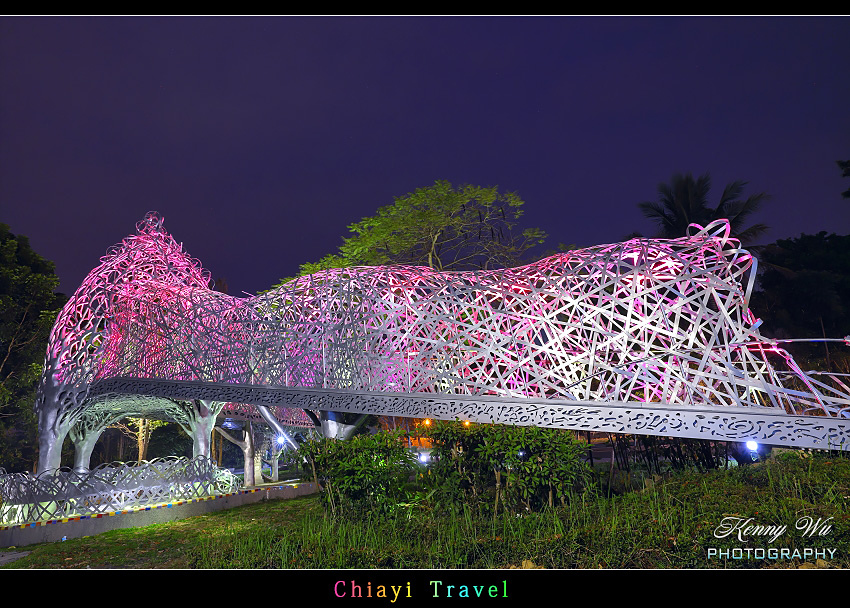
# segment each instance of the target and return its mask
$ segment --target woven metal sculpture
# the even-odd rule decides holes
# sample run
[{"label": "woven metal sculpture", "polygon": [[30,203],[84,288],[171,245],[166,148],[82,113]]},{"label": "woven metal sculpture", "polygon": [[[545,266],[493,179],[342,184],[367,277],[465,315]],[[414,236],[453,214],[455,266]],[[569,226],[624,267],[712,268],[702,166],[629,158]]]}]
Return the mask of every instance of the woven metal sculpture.
[{"label": "woven metal sculpture", "polygon": [[[278,407],[269,407],[280,426],[295,429],[312,429],[315,425],[314,421],[301,409]],[[256,406],[247,404],[233,403],[228,403],[224,405],[219,414],[219,418],[248,421],[265,424],[266,420],[257,410]]]},{"label": "woven metal sculpture", "polygon": [[[748,304],[755,274],[753,257],[729,236],[728,222],[716,222],[687,237],[672,240],[638,239],[563,253],[523,267],[488,271],[442,272],[407,266],[336,269],[302,277],[256,297],[238,298],[210,290],[210,275],[165,232],[159,215],[149,214],[129,237],[107,255],[66,305],[54,326],[37,403],[43,470],[57,467],[56,443],[78,428],[98,429],[110,412],[117,416],[129,401],[150,416],[187,419],[196,436],[205,434],[224,403],[259,405],[270,425],[275,422],[267,407],[452,419],[729,440],[753,440],[782,445],[847,448],[850,392],[839,376],[817,378],[803,372],[777,343],[761,336]],[[205,410],[192,416],[186,404]]]},{"label": "woven metal sculpture", "polygon": [[242,483],[226,469],[219,469],[206,457],[186,458],[168,457],[139,463],[110,463],[82,473],[67,469],[45,472],[38,475],[27,473],[8,474],[0,468],[0,523],[13,525],[23,523],[119,511],[137,507],[236,492]]}]

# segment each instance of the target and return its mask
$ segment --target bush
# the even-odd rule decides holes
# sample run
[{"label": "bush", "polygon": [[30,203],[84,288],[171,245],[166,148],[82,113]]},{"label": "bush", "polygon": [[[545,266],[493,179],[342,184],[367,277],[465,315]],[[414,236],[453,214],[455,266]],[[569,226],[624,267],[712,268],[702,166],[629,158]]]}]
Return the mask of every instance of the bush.
[{"label": "bush", "polygon": [[434,495],[439,506],[455,509],[463,504],[488,505],[496,516],[500,507],[514,513],[538,511],[557,504],[564,505],[572,495],[593,487],[593,472],[584,459],[589,445],[575,439],[572,432],[558,429],[502,425],[469,425],[458,422],[438,422],[422,432],[434,443],[428,475],[423,477],[436,491]]},{"label": "bush", "polygon": [[298,449],[309,461],[312,472],[320,486],[325,507],[335,514],[353,512],[384,512],[392,509],[405,497],[405,489],[414,466],[415,457],[403,444],[404,431],[393,431],[367,435],[357,435],[346,441],[325,438],[308,441]]}]

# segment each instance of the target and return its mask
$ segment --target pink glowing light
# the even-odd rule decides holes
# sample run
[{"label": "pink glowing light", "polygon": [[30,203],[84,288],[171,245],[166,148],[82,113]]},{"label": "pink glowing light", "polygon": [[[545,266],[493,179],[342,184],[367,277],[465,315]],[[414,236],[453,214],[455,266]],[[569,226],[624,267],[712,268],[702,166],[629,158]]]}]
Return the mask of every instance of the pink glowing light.
[{"label": "pink glowing light", "polygon": [[299,278],[265,294],[242,299],[210,290],[210,274],[164,231],[161,218],[151,213],[137,226],[138,232],[110,251],[82,284],[61,313],[51,335],[46,371],[54,384],[83,387],[105,378],[151,378],[196,382],[333,389],[366,392],[463,394],[580,401],[781,407],[791,412],[813,411],[835,416],[836,409],[820,397],[801,398],[785,390],[768,356],[771,349],[779,352],[794,373],[802,374],[785,351],[776,350],[757,332],[758,322],[747,306],[749,292],[741,284],[753,265],[752,257],[731,237],[725,221],[698,228],[692,236],[671,240],[639,239],[562,253],[519,268],[464,272],[438,272],[427,268],[395,266],[334,269]]}]

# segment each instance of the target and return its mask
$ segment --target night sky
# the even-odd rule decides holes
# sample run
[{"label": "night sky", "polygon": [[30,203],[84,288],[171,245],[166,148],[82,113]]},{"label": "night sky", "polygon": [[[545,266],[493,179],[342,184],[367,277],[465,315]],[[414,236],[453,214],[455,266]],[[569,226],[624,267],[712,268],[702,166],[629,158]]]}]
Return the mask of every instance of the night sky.
[{"label": "night sky", "polygon": [[71,294],[110,246],[128,235],[149,209],[161,212],[172,235],[216,277],[225,277],[233,295],[267,289],[282,277],[295,275],[299,265],[336,251],[349,225],[399,197],[439,179],[516,191],[526,202],[523,226],[538,226],[549,232],[548,248],[561,243],[584,246],[617,241],[636,230],[652,237],[654,229],[635,204],[656,198],[656,186],[677,171],[712,175],[715,204],[726,182],[748,180],[747,194],[766,191],[774,197],[754,219],[773,227],[760,243],[822,231],[850,234],[850,202],[839,195],[850,186],[834,162],[850,159],[850,18],[481,18],[477,17],[63,18],[0,17],[0,221],[30,239],[35,251],[55,262],[63,292]]}]

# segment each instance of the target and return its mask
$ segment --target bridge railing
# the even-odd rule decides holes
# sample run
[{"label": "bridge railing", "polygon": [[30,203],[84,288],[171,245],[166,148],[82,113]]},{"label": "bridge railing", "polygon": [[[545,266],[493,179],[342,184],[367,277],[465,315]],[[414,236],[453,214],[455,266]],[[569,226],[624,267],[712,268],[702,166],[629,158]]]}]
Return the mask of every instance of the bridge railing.
[{"label": "bridge railing", "polygon": [[108,463],[82,473],[64,468],[35,475],[28,473],[9,474],[0,468],[0,523],[11,525],[111,512],[132,508],[233,492],[240,487],[241,481],[227,470],[218,468],[210,459],[200,456],[192,459],[181,457],[167,457],[139,463]]}]

